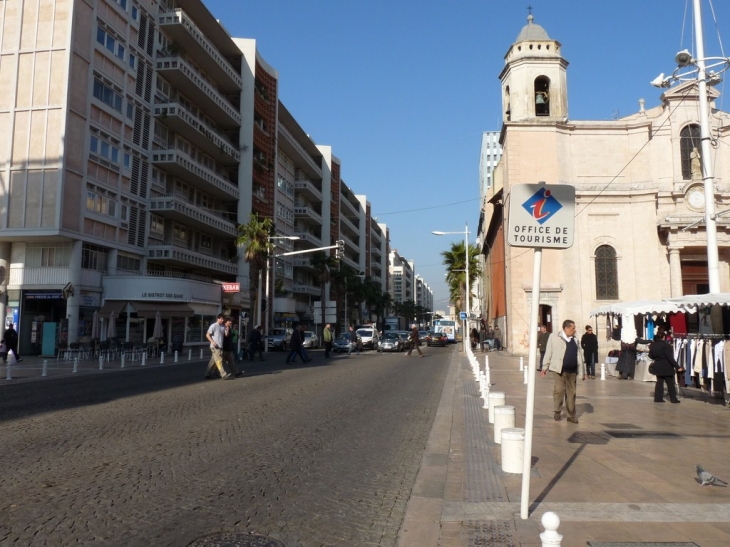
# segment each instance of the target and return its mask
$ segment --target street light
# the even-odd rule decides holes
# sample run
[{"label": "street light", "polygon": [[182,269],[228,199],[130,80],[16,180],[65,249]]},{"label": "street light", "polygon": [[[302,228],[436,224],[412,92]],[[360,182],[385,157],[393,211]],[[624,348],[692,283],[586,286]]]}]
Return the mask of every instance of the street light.
[{"label": "street light", "polygon": [[466,353],[467,348],[466,343],[467,338],[468,320],[470,316],[470,297],[469,295],[470,291],[469,268],[469,243],[468,239],[469,233],[467,224],[465,224],[465,230],[462,232],[457,231],[453,232],[435,231],[431,231],[435,235],[440,236],[452,234],[464,234],[465,238],[465,255],[466,297],[465,301],[467,318],[464,322],[464,326],[462,335],[463,343],[463,348]]},{"label": "street light", "polygon": [[716,215],[714,214],[715,204],[714,177],[711,156],[711,138],[709,118],[709,102],[707,98],[707,85],[716,85],[722,80],[721,75],[730,68],[730,57],[704,57],[704,43],[700,0],[693,0],[697,58],[693,58],[692,54],[687,50],[680,51],[675,57],[677,67],[671,76],[665,78],[663,72],[651,82],[654,87],[667,88],[677,81],[698,81],[701,149],[701,165],[705,198],[705,219],[707,243],[708,276],[710,293],[720,293],[720,286]]},{"label": "street light", "polygon": [[[275,295],[275,287],[272,296],[270,296],[270,289],[271,281],[270,270],[271,261],[276,258],[273,252],[270,261],[267,257],[266,280],[266,293],[265,295],[267,303],[267,307],[271,313],[266,316],[273,318],[273,295]],[[275,240],[288,240],[292,241],[299,240],[300,236],[268,236],[266,241],[271,242]],[[259,282],[259,297],[258,301],[259,311],[259,318],[261,318],[261,282]],[[266,325],[266,332],[268,335],[269,327],[269,321],[265,321]],[[265,345],[265,351],[268,352],[268,342]],[[272,247],[276,248],[276,243],[274,243]]]}]

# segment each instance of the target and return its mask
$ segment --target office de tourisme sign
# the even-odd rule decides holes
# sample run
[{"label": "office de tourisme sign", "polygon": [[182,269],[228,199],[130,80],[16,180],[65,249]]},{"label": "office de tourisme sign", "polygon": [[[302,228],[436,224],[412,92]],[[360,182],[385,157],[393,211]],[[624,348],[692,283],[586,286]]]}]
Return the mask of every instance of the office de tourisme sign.
[{"label": "office de tourisme sign", "polygon": [[572,185],[539,183],[537,184],[517,184],[512,186],[510,198],[507,242],[510,246],[517,247],[565,249],[572,246],[574,237],[575,195],[575,189]]}]

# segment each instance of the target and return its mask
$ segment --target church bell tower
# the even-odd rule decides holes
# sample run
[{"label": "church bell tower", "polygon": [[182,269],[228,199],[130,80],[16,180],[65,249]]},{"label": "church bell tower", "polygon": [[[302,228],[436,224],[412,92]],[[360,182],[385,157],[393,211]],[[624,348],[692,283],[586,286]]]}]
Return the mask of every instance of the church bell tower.
[{"label": "church bell tower", "polygon": [[499,76],[502,83],[503,122],[540,121],[551,122],[567,120],[568,114],[566,69],[569,63],[561,56],[561,45],[558,41],[550,39],[546,32],[541,26],[534,23],[534,18],[531,13],[527,19],[527,24],[523,28],[505,56],[505,66]]}]

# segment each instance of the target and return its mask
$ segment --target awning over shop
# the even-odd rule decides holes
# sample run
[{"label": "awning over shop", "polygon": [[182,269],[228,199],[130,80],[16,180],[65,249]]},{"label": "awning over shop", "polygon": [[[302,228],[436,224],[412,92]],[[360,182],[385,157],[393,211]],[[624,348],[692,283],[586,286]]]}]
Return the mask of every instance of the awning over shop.
[{"label": "awning over shop", "polygon": [[102,307],[98,311],[100,318],[108,317],[112,311],[118,317],[120,313],[126,312],[127,301],[106,301]]},{"label": "awning over shop", "polygon": [[666,301],[674,304],[686,311],[691,313],[695,312],[697,307],[703,307],[715,305],[728,306],[730,305],[730,293],[715,293],[717,294],[690,295],[674,298],[666,299]]},{"label": "awning over shop", "polygon": [[195,315],[215,316],[220,312],[221,306],[217,304],[195,303],[190,302],[189,305],[192,309]]},{"label": "awning over shop", "polygon": [[689,305],[686,307],[681,307],[677,304],[666,300],[659,300],[655,301],[649,300],[642,300],[638,301],[618,303],[605,305],[595,309],[590,312],[591,317],[610,314],[625,315],[636,315],[660,313],[695,312],[696,308]]},{"label": "awning over shop", "polygon": [[157,312],[160,312],[160,316],[164,318],[171,317],[186,317],[195,315],[194,311],[187,303],[174,303],[148,302],[132,301],[130,304],[132,308],[132,312],[136,312],[139,317],[154,318]]}]

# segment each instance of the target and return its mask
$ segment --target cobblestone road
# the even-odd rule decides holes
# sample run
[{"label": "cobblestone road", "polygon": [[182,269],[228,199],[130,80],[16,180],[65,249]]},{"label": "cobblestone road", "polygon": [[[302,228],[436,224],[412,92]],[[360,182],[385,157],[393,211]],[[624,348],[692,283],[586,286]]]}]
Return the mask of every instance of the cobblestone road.
[{"label": "cobblestone road", "polygon": [[89,545],[120,546],[184,546],[206,534],[220,531],[257,533],[277,538],[288,547],[394,545],[442,391],[452,348],[426,348],[426,359],[368,353],[360,357],[325,360],[319,351],[311,364],[301,368],[284,368],[282,355],[270,356],[268,362],[249,366],[245,377],[234,381],[201,381],[204,364],[197,363],[124,371],[79,378],[62,378],[0,387],[0,545],[45,546]]}]

